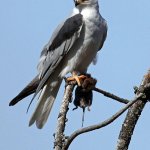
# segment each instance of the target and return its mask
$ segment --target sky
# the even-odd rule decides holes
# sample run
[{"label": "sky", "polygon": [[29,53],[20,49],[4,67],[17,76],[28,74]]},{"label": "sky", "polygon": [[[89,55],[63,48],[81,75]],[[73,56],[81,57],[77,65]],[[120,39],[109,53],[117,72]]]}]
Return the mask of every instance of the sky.
[{"label": "sky", "polygon": [[[28,114],[26,114],[26,110],[30,101],[32,96],[25,99],[17,105],[13,107],[8,106],[10,100],[20,92],[24,87],[37,73],[37,65],[42,48],[48,41],[53,31],[61,21],[68,17],[74,7],[73,0],[60,0],[56,1],[48,0],[0,0],[0,64],[1,68],[0,83],[0,137],[0,149],[5,150],[47,150],[53,149],[53,145],[54,139],[53,134],[56,128],[57,120],[59,109],[63,95],[64,88],[64,84],[62,85],[47,123],[42,130],[37,129],[35,125],[28,127],[28,123],[33,111],[34,111],[37,99],[33,102]],[[150,67],[150,63],[149,59],[150,53],[150,1],[148,0],[128,0],[122,1],[118,0],[114,1],[108,0],[99,0],[100,10],[102,16],[107,20],[108,28],[108,35],[103,48],[99,53],[97,65],[90,65],[88,72],[98,80],[97,87],[110,92],[127,99],[132,100],[134,96],[134,92],[133,87],[139,85],[143,76]],[[104,150],[111,150],[115,149],[120,129],[126,114],[125,113],[110,125],[102,129],[84,134],[76,138],[70,146],[70,150],[82,149],[91,150],[95,150],[99,149]],[[90,112],[86,111],[84,126],[96,124],[108,118],[123,107],[124,105],[107,98],[100,94],[94,92],[93,104]],[[139,120],[130,144],[129,150],[149,150],[149,142],[150,136],[149,132],[150,120],[150,105],[148,102]],[[81,127],[82,110],[80,109],[72,112],[73,104],[70,104],[70,109],[67,115],[68,121],[66,128],[65,134],[69,135],[74,131]]]}]

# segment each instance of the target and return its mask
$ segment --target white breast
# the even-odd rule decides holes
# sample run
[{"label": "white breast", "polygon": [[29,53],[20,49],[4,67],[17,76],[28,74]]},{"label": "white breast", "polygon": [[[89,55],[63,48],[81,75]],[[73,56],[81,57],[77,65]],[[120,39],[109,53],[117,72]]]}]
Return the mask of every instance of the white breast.
[{"label": "white breast", "polygon": [[[69,54],[68,60],[64,68],[61,73],[61,76],[65,76],[68,72],[77,71],[81,73],[87,72],[86,71],[88,67],[95,57],[99,48],[99,42],[101,38],[100,30],[99,29],[100,21],[100,17],[98,11],[93,8],[86,8],[80,13],[83,15],[83,19],[85,23],[85,29],[82,34],[79,41],[75,44],[78,45],[80,44],[80,48],[74,47],[71,54]],[[83,44],[79,42],[83,40]]]}]

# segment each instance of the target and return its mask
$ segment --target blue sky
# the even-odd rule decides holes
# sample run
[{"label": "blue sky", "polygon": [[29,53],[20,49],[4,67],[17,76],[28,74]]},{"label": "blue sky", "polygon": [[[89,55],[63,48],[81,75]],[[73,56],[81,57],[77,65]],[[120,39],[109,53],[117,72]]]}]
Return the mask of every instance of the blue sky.
[{"label": "blue sky", "polygon": [[[55,131],[56,127],[56,121],[61,101],[63,95],[64,85],[62,85],[55,104],[47,124],[42,130],[38,130],[35,126],[28,127],[28,122],[36,104],[36,100],[34,101],[28,114],[26,114],[26,110],[31,98],[30,96],[14,107],[9,107],[8,104],[11,99],[35,76],[37,72],[36,68],[42,47],[47,43],[53,31],[59,23],[69,15],[74,7],[73,0],[60,0],[56,1],[44,0],[12,0],[1,0],[0,9],[0,56],[1,76],[0,81],[1,85],[0,102],[0,116],[1,120],[0,127],[0,149],[7,150],[45,150],[52,149],[54,139],[52,135]],[[120,1],[100,0],[100,11],[102,15],[107,21],[109,29],[107,38],[103,48],[99,53],[99,58],[96,66],[91,65],[88,72],[98,80],[97,86],[125,98],[131,99],[134,97],[133,86],[139,85],[143,76],[150,67],[149,59],[150,53],[150,0],[145,0],[141,1],[133,0]],[[125,116],[124,114],[112,124],[102,129],[82,135],[76,139],[71,145],[70,150],[82,149],[93,150],[101,149],[104,150],[111,150],[115,149],[116,143],[121,126]],[[85,121],[84,125],[86,126],[103,121],[124,106],[99,94],[94,93],[94,100],[91,108],[91,112],[86,112]],[[149,113],[150,115],[150,105],[148,102],[137,125],[130,145],[129,150],[148,150],[150,136],[149,132],[150,120]],[[68,113],[68,117],[69,121],[66,128],[66,136],[81,127],[82,110],[70,111],[74,106],[70,103],[70,110]]]}]

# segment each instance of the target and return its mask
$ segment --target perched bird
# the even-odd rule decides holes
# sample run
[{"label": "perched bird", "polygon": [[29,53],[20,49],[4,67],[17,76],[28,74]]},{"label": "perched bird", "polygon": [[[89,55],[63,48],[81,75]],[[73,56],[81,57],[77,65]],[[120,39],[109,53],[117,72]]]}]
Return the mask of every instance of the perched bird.
[{"label": "perched bird", "polygon": [[79,86],[81,86],[80,79],[85,78],[83,74],[87,72],[87,68],[94,60],[98,51],[101,49],[106,38],[107,32],[107,26],[106,22],[99,13],[99,9],[98,0],[74,0],[75,6],[72,13],[70,17],[60,24],[53,33],[51,38],[47,45],[46,44],[41,53],[40,60],[38,66],[38,74],[9,104],[10,106],[14,105],[21,100],[27,96],[34,93],[33,100],[39,92],[38,104],[29,122],[29,126],[35,123],[40,130],[43,127],[47,120],[51,110],[61,84],[64,77],[67,73],[72,73],[72,77],[68,78],[68,81],[72,80],[76,80]]}]

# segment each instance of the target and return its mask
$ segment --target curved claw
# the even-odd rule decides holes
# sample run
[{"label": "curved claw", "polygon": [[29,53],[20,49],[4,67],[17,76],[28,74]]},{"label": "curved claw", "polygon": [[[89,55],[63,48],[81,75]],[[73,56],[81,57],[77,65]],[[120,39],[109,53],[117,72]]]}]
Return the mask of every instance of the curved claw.
[{"label": "curved claw", "polygon": [[84,75],[77,76],[79,75],[74,75],[73,73],[73,76],[68,78],[67,79],[68,83],[70,81],[76,81],[79,87],[80,86],[81,86],[83,82],[84,79],[88,77]]}]

